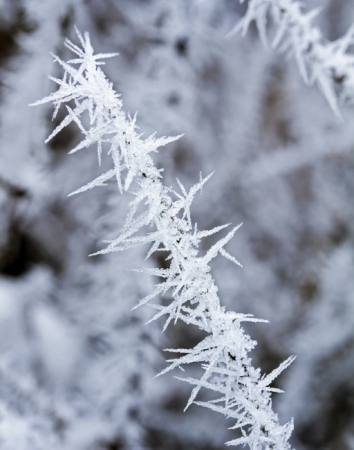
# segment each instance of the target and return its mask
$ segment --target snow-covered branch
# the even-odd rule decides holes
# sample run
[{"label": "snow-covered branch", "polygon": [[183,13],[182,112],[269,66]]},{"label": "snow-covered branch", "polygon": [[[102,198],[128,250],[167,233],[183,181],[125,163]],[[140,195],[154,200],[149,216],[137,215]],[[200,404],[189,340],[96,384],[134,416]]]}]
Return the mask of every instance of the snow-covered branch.
[{"label": "snow-covered branch", "polygon": [[[168,268],[149,268],[140,270],[160,279],[152,293],[141,300],[137,306],[148,304],[156,311],[151,320],[165,318],[164,329],[172,322],[179,320],[195,326],[205,334],[204,339],[192,348],[168,349],[177,356],[169,360],[169,365],[162,373],[191,364],[199,366],[203,372],[200,379],[187,377],[183,380],[194,386],[186,407],[194,403],[221,413],[234,421],[232,428],[237,430],[236,437],[228,445],[245,445],[252,449],[290,450],[289,438],[293,428],[292,422],[280,426],[278,417],[272,408],[271,394],[280,390],[270,387],[275,378],[293,362],[292,356],[268,375],[262,375],[260,369],[254,368],[249,354],[257,344],[247,335],[243,327],[244,322],[264,322],[251,316],[228,311],[221,305],[216,284],[211,273],[210,262],[219,254],[236,264],[240,264],[225,248],[239,227],[234,227],[205,253],[201,254],[200,245],[202,239],[220,232],[230,225],[222,225],[209,230],[199,230],[196,223],[192,222],[190,208],[194,198],[210,177],[202,178],[189,191],[177,179],[177,187],[173,188],[164,184],[161,170],[154,165],[152,153],[180,137],[142,137],[136,125],[136,118],[130,118],[124,113],[122,101],[100,68],[103,59],[110,58],[114,54],[94,54],[88,34],[77,34],[81,47],[67,40],[65,45],[75,54],[74,58],[66,62],[55,56],[55,61],[63,68],[63,79],[51,78],[58,86],[58,90],[34,104],[52,102],[55,106],[55,116],[62,105],[67,109],[67,115],[49,136],[49,140],[71,123],[76,124],[83,134],[83,139],[70,153],[75,153],[97,144],[98,160],[100,166],[103,159],[110,158],[112,166],[93,181],[76,190],[74,194],[104,185],[111,180],[115,180],[121,194],[128,191],[134,194],[125,222],[117,237],[95,254],[100,254],[125,250],[143,244],[149,244],[147,258],[160,251],[167,253]],[[215,394],[210,401],[196,400],[202,387]],[[169,293],[168,304],[153,303],[154,299]]]},{"label": "snow-covered branch", "polygon": [[[354,26],[350,27],[344,36],[334,41],[327,41],[323,36],[320,30],[314,25],[314,21],[321,10],[315,9],[309,12],[305,12],[301,2],[296,0],[250,0],[245,15],[236,27],[235,31],[241,30],[242,34],[246,34],[252,22],[255,22],[261,38],[264,44],[268,45],[267,27],[269,18],[274,25],[275,33],[271,40],[271,47],[289,55],[295,57],[301,76],[307,84],[316,83],[319,87],[336,115],[340,115],[337,103],[337,94],[341,101],[351,103],[354,99],[354,55],[352,51],[354,40]],[[244,0],[240,0],[242,4]]]}]

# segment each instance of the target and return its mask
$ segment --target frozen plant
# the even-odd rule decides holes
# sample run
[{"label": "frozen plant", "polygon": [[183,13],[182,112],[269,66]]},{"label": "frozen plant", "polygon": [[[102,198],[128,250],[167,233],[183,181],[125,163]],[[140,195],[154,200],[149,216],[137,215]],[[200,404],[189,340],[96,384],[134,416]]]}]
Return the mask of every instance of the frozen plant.
[{"label": "frozen plant", "polygon": [[[221,305],[217,287],[211,274],[210,263],[219,254],[239,266],[238,261],[224,249],[236,232],[239,226],[233,228],[202,256],[200,250],[200,244],[202,239],[226,229],[230,225],[221,225],[208,230],[199,230],[196,223],[192,223],[190,207],[193,199],[210,177],[203,178],[188,191],[177,179],[178,190],[163,183],[162,170],[155,167],[151,154],[179,137],[142,137],[136,125],[136,118],[130,118],[124,113],[122,101],[100,68],[103,59],[111,57],[115,54],[94,54],[88,34],[82,35],[77,32],[81,47],[66,39],[65,45],[75,54],[74,58],[66,62],[55,55],[54,60],[62,67],[64,74],[62,79],[50,77],[59,87],[57,91],[39,101],[35,105],[51,102],[55,105],[54,118],[62,105],[66,108],[67,115],[48,137],[46,143],[72,122],[76,124],[83,135],[82,141],[71,150],[72,154],[96,144],[99,167],[109,157],[112,167],[70,195],[81,193],[106,184],[110,180],[115,179],[120,193],[129,192],[134,194],[125,222],[116,238],[108,242],[106,247],[93,254],[101,254],[120,251],[144,244],[150,244],[147,259],[156,252],[165,252],[169,268],[149,268],[140,270],[160,278],[153,292],[141,300],[137,306],[148,305],[156,311],[150,321],[165,317],[164,331],[171,322],[180,320],[189,325],[194,325],[206,335],[194,348],[168,349],[178,357],[169,360],[169,365],[162,373],[191,364],[200,366],[203,372],[200,379],[188,377],[182,379],[194,386],[185,409],[194,403],[223,414],[233,420],[232,429],[237,430],[237,436],[226,444],[235,446],[244,445],[250,449],[279,450],[290,450],[289,438],[293,428],[292,420],[282,426],[272,408],[271,394],[280,390],[271,386],[275,378],[293,362],[294,358],[290,357],[268,375],[263,375],[259,369],[253,367],[249,354],[257,344],[247,335],[242,325],[246,322],[266,322],[248,315],[228,311]],[[215,395],[209,400],[196,400],[202,387]],[[152,303],[153,299],[168,292],[171,296],[167,304]]]},{"label": "frozen plant", "polygon": [[[350,103],[354,101],[354,56],[352,52],[354,41],[354,26],[350,27],[348,31],[340,38],[331,42],[326,41],[321,32],[314,24],[314,19],[319,15],[320,9],[314,9],[308,13],[303,10],[302,2],[295,0],[250,0],[245,15],[233,31],[241,31],[244,36],[252,23],[254,21],[264,44],[268,45],[267,31],[268,17],[275,26],[275,33],[271,41],[271,47],[279,51],[295,58],[302,77],[307,84],[317,84],[323,93],[333,111],[340,117],[340,113],[337,103],[336,92],[339,91],[341,100]],[[242,4],[244,0],[239,0]]]}]

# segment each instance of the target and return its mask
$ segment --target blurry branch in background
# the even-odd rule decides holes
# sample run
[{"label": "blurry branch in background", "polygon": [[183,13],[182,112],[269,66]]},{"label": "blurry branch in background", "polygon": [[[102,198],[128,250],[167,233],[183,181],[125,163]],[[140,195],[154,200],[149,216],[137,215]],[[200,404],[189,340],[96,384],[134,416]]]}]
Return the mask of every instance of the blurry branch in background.
[{"label": "blurry branch in background", "polygon": [[[136,118],[126,117],[120,97],[114,90],[101,69],[102,60],[115,54],[94,54],[88,34],[82,35],[77,32],[81,47],[66,39],[66,46],[74,53],[75,57],[67,62],[54,58],[64,71],[63,79],[50,78],[59,86],[58,90],[34,104],[54,103],[54,117],[63,104],[68,114],[49,136],[48,141],[71,123],[76,124],[83,135],[83,140],[69,153],[74,153],[97,144],[99,166],[108,157],[111,161],[111,168],[86,185],[76,190],[72,195],[105,185],[109,180],[115,180],[120,193],[129,192],[134,194],[125,222],[117,238],[109,241],[106,247],[95,254],[101,254],[125,250],[143,244],[151,245],[146,258],[157,252],[165,252],[168,268],[149,268],[138,270],[162,279],[155,286],[154,292],[141,300],[137,306],[148,305],[157,312],[150,321],[165,317],[164,331],[171,322],[180,320],[201,330],[205,337],[192,348],[169,349],[171,353],[182,355],[169,360],[170,364],[162,373],[191,364],[199,366],[204,372],[200,378],[182,378],[194,386],[186,408],[194,403],[220,413],[234,420],[233,429],[237,430],[237,437],[227,445],[245,445],[250,449],[263,448],[278,450],[290,450],[289,438],[293,429],[292,420],[283,426],[279,424],[278,417],[272,409],[271,393],[281,391],[271,386],[274,380],[295,360],[291,356],[268,375],[262,375],[260,370],[253,367],[249,354],[257,344],[245,333],[243,322],[266,322],[251,316],[228,311],[221,305],[216,284],[211,274],[210,262],[219,254],[239,266],[238,261],[224,249],[240,226],[234,228],[210,248],[204,255],[200,255],[201,240],[225,229],[230,225],[223,225],[207,230],[198,230],[197,224],[192,222],[190,208],[193,200],[210,176],[202,179],[188,191],[177,179],[178,190],[163,184],[162,171],[156,167],[151,156],[160,147],[177,140],[180,136],[157,138],[153,135],[144,139],[136,126]],[[152,299],[168,293],[172,294],[168,305],[151,304]],[[215,395],[210,401],[196,401],[197,397],[203,387]]]},{"label": "blurry branch in background", "polygon": [[[310,140],[303,144],[299,144],[289,145],[285,148],[278,148],[272,153],[259,156],[246,167],[242,175],[242,183],[245,187],[272,179],[274,177],[286,175],[304,167],[314,166],[319,161],[336,157],[351,158],[350,154],[353,153],[353,149],[354,131],[351,129],[346,131],[341,130],[328,136],[325,143],[321,138]],[[341,138],[341,144],[337,144]],[[311,152],[308,151],[311,147]]]},{"label": "blurry branch in background", "polygon": [[[354,43],[354,26],[350,27],[343,37],[331,42],[325,39],[319,29],[313,24],[321,9],[315,9],[309,12],[303,11],[302,3],[295,0],[250,0],[245,15],[231,33],[241,31],[242,35],[246,34],[251,24],[255,21],[261,40],[265,45],[295,58],[303,80],[310,85],[316,83],[319,87],[335,114],[339,117],[341,116],[337,102],[337,94],[342,102],[353,103],[354,99],[354,56],[352,52]],[[274,36],[268,40],[267,31],[269,18],[275,29]],[[244,0],[239,0],[242,4]]]}]

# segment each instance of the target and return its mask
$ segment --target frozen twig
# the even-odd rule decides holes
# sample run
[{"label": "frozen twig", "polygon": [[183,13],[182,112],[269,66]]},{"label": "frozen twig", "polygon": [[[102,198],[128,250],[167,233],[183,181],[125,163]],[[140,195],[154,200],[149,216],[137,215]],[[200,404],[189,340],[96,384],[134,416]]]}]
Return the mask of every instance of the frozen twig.
[{"label": "frozen twig", "polygon": [[[338,106],[337,97],[343,102],[352,103],[354,99],[354,55],[352,51],[354,43],[354,26],[350,27],[343,37],[333,41],[327,41],[323,36],[319,28],[315,26],[314,21],[321,10],[317,9],[305,13],[301,2],[297,0],[250,0],[245,15],[235,28],[234,32],[240,31],[244,36],[254,21],[264,44],[295,58],[302,77],[307,84],[312,84],[316,83],[324,95],[334,113],[340,117],[340,111]],[[272,37],[268,36],[268,21],[274,24],[275,31]]]},{"label": "frozen twig", "polygon": [[[150,303],[161,294],[169,293],[170,302],[166,305],[155,304],[156,313],[153,319],[165,318],[164,330],[172,321],[180,320],[201,329],[207,336],[193,348],[171,350],[178,356],[170,360],[164,372],[190,364],[199,364],[204,373],[200,379],[188,378],[184,379],[194,387],[186,407],[196,403],[219,412],[234,420],[233,428],[237,430],[237,436],[229,445],[247,445],[249,449],[290,450],[289,438],[293,428],[292,421],[282,426],[272,408],[270,383],[293,361],[289,359],[267,376],[262,375],[260,370],[253,367],[249,354],[257,344],[245,332],[242,322],[260,322],[251,316],[226,311],[220,302],[217,287],[211,273],[210,261],[220,254],[238,265],[240,263],[224,249],[239,227],[233,228],[203,255],[200,250],[200,243],[203,238],[222,231],[226,226],[219,226],[211,230],[199,231],[191,219],[190,210],[192,201],[208,179],[202,179],[188,191],[179,181],[177,190],[165,185],[160,171],[154,164],[151,154],[160,147],[177,140],[180,136],[157,138],[153,135],[144,139],[137,129],[135,118],[128,117],[124,112],[121,98],[115,91],[101,69],[103,59],[112,55],[99,54],[95,55],[88,35],[77,32],[80,47],[67,40],[65,45],[75,54],[75,58],[66,62],[55,56],[55,60],[62,68],[65,74],[61,80],[53,79],[59,86],[57,91],[34,104],[53,102],[56,112],[62,105],[66,106],[67,116],[51,135],[51,138],[71,123],[76,123],[84,138],[71,153],[97,145],[99,161],[103,158],[111,158],[112,168],[75,192],[82,192],[104,184],[114,177],[117,181],[119,192],[131,191],[135,194],[124,224],[117,238],[111,241],[96,254],[120,251],[143,244],[150,244],[149,256],[160,250],[168,253],[169,268],[163,269],[146,269],[145,271],[159,278],[153,293],[141,300],[140,305]],[[200,389],[207,389],[215,394],[214,400],[201,402],[197,400]]]}]

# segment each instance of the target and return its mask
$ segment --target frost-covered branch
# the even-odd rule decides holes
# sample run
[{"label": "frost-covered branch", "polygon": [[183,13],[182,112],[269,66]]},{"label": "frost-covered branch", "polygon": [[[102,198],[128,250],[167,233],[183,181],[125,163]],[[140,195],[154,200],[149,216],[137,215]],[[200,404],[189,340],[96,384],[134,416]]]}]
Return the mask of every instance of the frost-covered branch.
[{"label": "frost-covered branch", "polygon": [[[254,21],[264,44],[268,45],[267,28],[269,18],[274,25],[275,33],[271,40],[271,47],[289,55],[295,57],[302,77],[307,84],[317,83],[332,109],[339,116],[340,114],[337,103],[337,92],[341,101],[351,103],[354,99],[354,55],[352,51],[354,43],[354,26],[350,27],[343,37],[331,42],[326,40],[319,29],[314,25],[314,21],[321,10],[315,9],[309,12],[304,12],[301,1],[293,0],[250,0],[245,15],[235,29],[235,31],[240,30],[244,36],[252,23]],[[244,0],[240,0],[242,4]]]},{"label": "frost-covered branch", "polygon": [[[190,209],[193,200],[210,176],[201,179],[189,191],[177,180],[177,188],[166,186],[163,181],[162,171],[154,165],[152,155],[158,148],[176,140],[180,136],[158,138],[154,136],[143,138],[136,126],[136,119],[125,114],[120,96],[116,93],[100,67],[104,58],[111,58],[114,54],[94,54],[88,35],[77,34],[81,47],[67,40],[65,45],[75,54],[74,58],[66,62],[55,56],[55,61],[62,67],[64,74],[62,79],[50,78],[59,86],[58,90],[35,104],[51,102],[55,105],[55,116],[62,105],[66,108],[68,114],[49,136],[49,140],[71,123],[76,124],[83,134],[83,140],[69,153],[76,153],[95,144],[97,148],[99,166],[104,158],[110,158],[112,167],[91,182],[75,191],[71,195],[104,185],[114,179],[121,194],[128,191],[134,194],[125,222],[116,238],[108,242],[107,246],[95,254],[100,254],[125,250],[143,244],[150,244],[147,258],[157,252],[166,252],[169,268],[149,268],[140,270],[160,279],[152,293],[141,300],[137,306],[148,304],[156,311],[151,320],[165,318],[164,329],[172,322],[179,320],[195,326],[205,334],[204,339],[192,348],[169,349],[176,357],[169,360],[169,365],[162,373],[191,364],[200,366],[203,372],[200,379],[188,377],[182,379],[194,386],[186,407],[194,403],[221,413],[233,420],[233,429],[237,430],[236,438],[227,445],[245,445],[252,449],[290,450],[289,438],[293,428],[292,421],[282,426],[272,408],[271,394],[280,390],[271,387],[273,380],[294,361],[292,356],[270,374],[262,375],[260,370],[253,367],[249,354],[257,344],[246,333],[243,327],[244,322],[265,322],[251,316],[228,311],[221,305],[217,287],[211,273],[210,262],[219,254],[236,264],[240,264],[225,248],[239,227],[234,227],[205,253],[201,254],[200,245],[202,239],[220,232],[230,225],[222,225],[209,230],[199,230],[196,224],[192,222]],[[202,387],[213,393],[213,399],[206,401],[196,400]],[[169,304],[152,303],[154,299],[169,294]]]}]

